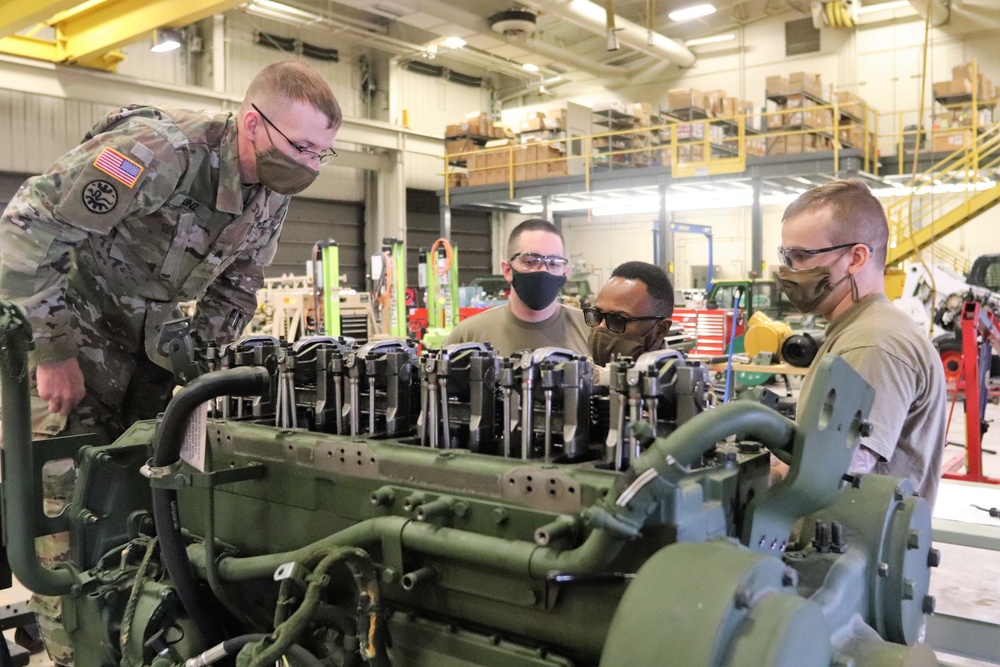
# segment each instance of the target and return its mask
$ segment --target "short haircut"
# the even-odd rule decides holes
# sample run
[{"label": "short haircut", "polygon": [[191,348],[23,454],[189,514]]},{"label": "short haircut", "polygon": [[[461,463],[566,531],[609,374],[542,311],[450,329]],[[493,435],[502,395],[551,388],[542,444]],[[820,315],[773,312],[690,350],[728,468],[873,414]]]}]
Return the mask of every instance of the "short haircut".
[{"label": "short haircut", "polygon": [[517,251],[519,238],[522,233],[529,231],[543,231],[551,233],[558,236],[563,244],[565,251],[565,240],[560,230],[552,223],[544,219],[537,218],[526,220],[518,224],[512,231],[509,237],[507,245],[507,258],[512,257]]},{"label": "short haircut", "polygon": [[302,61],[287,60],[270,64],[258,73],[249,86],[240,111],[241,118],[249,109],[251,103],[264,103],[267,108],[292,102],[306,102],[325,115],[329,120],[329,129],[339,129],[343,121],[343,115],[340,107],[325,79],[310,65]]},{"label": "short haircut", "polygon": [[782,218],[783,222],[808,210],[824,207],[830,207],[834,224],[828,230],[832,243],[836,245],[850,243],[866,243],[872,250],[872,262],[884,268],[886,259],[889,234],[886,213],[881,203],[862,180],[853,178],[846,180],[835,181],[805,192],[787,207]]},{"label": "short haircut", "polygon": [[612,272],[612,278],[620,278],[640,281],[644,283],[653,303],[657,315],[668,317],[672,316],[674,305],[674,295],[673,286],[666,272],[660,267],[650,263],[639,261],[630,261],[619,265]]}]

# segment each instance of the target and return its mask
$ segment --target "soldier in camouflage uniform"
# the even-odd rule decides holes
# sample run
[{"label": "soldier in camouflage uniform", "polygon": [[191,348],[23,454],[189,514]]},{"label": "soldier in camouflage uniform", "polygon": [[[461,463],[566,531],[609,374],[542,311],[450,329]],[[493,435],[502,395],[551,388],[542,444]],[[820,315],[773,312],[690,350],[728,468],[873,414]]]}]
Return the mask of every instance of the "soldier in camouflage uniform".
[{"label": "soldier in camouflage uniform", "polygon": [[[312,183],[322,162],[335,155],[330,148],[342,121],[340,108],[322,77],[304,62],[286,61],[269,65],[254,79],[238,112],[212,114],[139,106],[117,109],[97,123],[79,146],[65,155],[42,175],[27,180],[0,218],[0,296],[26,308],[37,348],[31,353],[33,429],[37,437],[92,432],[112,442],[136,419],[151,418],[163,409],[173,387],[172,375],[156,347],[162,324],[179,316],[178,303],[198,300],[191,330],[203,340],[230,343],[256,308],[256,291],[263,285],[263,269],[273,258],[290,197]],[[56,480],[46,480],[47,508],[57,510],[71,498],[73,469],[63,468]],[[70,664],[73,655],[64,636],[45,640],[55,663]],[[65,540],[51,536],[38,550],[49,563],[65,559]],[[59,618],[58,599],[36,604],[43,631]]]}]

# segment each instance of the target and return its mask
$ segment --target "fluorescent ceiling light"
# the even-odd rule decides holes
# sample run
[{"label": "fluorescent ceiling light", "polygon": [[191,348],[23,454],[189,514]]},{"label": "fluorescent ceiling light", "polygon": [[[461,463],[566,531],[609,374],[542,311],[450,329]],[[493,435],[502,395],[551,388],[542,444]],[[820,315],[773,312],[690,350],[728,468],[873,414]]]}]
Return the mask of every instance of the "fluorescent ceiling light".
[{"label": "fluorescent ceiling light", "polygon": [[180,32],[172,29],[161,28],[154,30],[153,43],[151,47],[151,51],[157,53],[169,52],[180,48],[182,37]]},{"label": "fluorescent ceiling light", "polygon": [[321,22],[324,18],[318,14],[300,9],[289,5],[271,0],[252,0],[246,8],[252,13],[277,20],[292,22],[303,26]]},{"label": "fluorescent ceiling light", "polygon": [[735,33],[726,33],[709,37],[692,39],[684,42],[684,45],[689,47],[694,46],[731,41],[736,39]]},{"label": "fluorescent ceiling light", "polygon": [[710,4],[699,4],[676,10],[668,14],[669,19],[676,22],[680,22],[702,17],[715,13],[716,9]]},{"label": "fluorescent ceiling light", "polygon": [[912,4],[907,0],[895,0],[879,4],[864,5],[858,8],[855,12],[859,15],[882,11],[887,11],[906,8],[912,8]]},{"label": "fluorescent ceiling light", "polygon": [[455,36],[451,36],[444,40],[444,45],[450,48],[455,49],[461,48],[465,46],[467,42],[463,39],[459,37]]},{"label": "fluorescent ceiling light", "polygon": [[531,72],[538,72],[540,68],[536,65],[532,63],[524,63],[522,66],[524,70]]}]

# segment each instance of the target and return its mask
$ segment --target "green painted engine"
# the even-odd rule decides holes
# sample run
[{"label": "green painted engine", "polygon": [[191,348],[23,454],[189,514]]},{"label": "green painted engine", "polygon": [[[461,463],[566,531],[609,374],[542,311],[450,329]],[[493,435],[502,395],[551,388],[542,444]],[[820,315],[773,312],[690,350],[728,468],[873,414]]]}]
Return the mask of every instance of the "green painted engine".
[{"label": "green painted engine", "polygon": [[[452,666],[842,665],[873,666],[937,664],[930,649],[921,643],[931,566],[936,565],[928,506],[899,478],[845,475],[872,401],[872,391],[841,359],[825,358],[797,423],[756,401],[715,402],[704,366],[673,351],[652,352],[595,373],[587,359],[553,347],[500,359],[485,345],[462,345],[418,354],[408,341],[390,340],[359,346],[346,339],[312,338],[290,345],[264,337],[197,351],[185,385],[158,421],[137,423],[113,445],[94,445],[75,440],[31,443],[27,435],[26,328],[14,308],[0,306],[4,425],[4,529],[13,574],[35,592],[62,596],[64,623],[75,645],[77,666],[200,665],[235,659],[237,664]],[[75,455],[79,473],[74,501],[60,517],[43,517],[39,479],[46,459]],[[70,562],[53,570],[42,567],[30,546],[36,534],[70,530]],[[790,465],[784,480],[769,482],[772,454]],[[167,344],[176,359],[190,358],[182,336]]]}]

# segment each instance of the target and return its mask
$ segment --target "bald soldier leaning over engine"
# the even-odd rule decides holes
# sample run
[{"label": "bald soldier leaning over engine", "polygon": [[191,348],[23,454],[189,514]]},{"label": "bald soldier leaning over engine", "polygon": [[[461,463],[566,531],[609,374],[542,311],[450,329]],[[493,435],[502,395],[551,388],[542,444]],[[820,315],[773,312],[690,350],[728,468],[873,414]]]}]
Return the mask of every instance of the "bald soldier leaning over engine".
[{"label": "bald soldier leaning over engine", "polygon": [[[180,316],[178,303],[198,300],[191,330],[203,340],[233,341],[256,308],[256,291],[263,285],[263,268],[272,261],[291,195],[303,190],[315,180],[320,164],[336,154],[331,149],[343,116],[328,85],[312,67],[295,60],[270,64],[254,78],[237,113],[204,113],[137,105],[115,110],[98,122],[80,144],[41,175],[26,180],[0,219],[0,296],[26,309],[37,346],[30,357],[33,429],[37,437],[93,432],[110,442],[136,420],[153,417],[163,409],[174,385],[156,346],[163,323]],[[67,484],[49,484],[47,502],[66,502]],[[56,663],[69,663],[73,655],[63,648],[51,652]],[[50,607],[40,611],[54,617],[59,611]]]}]

